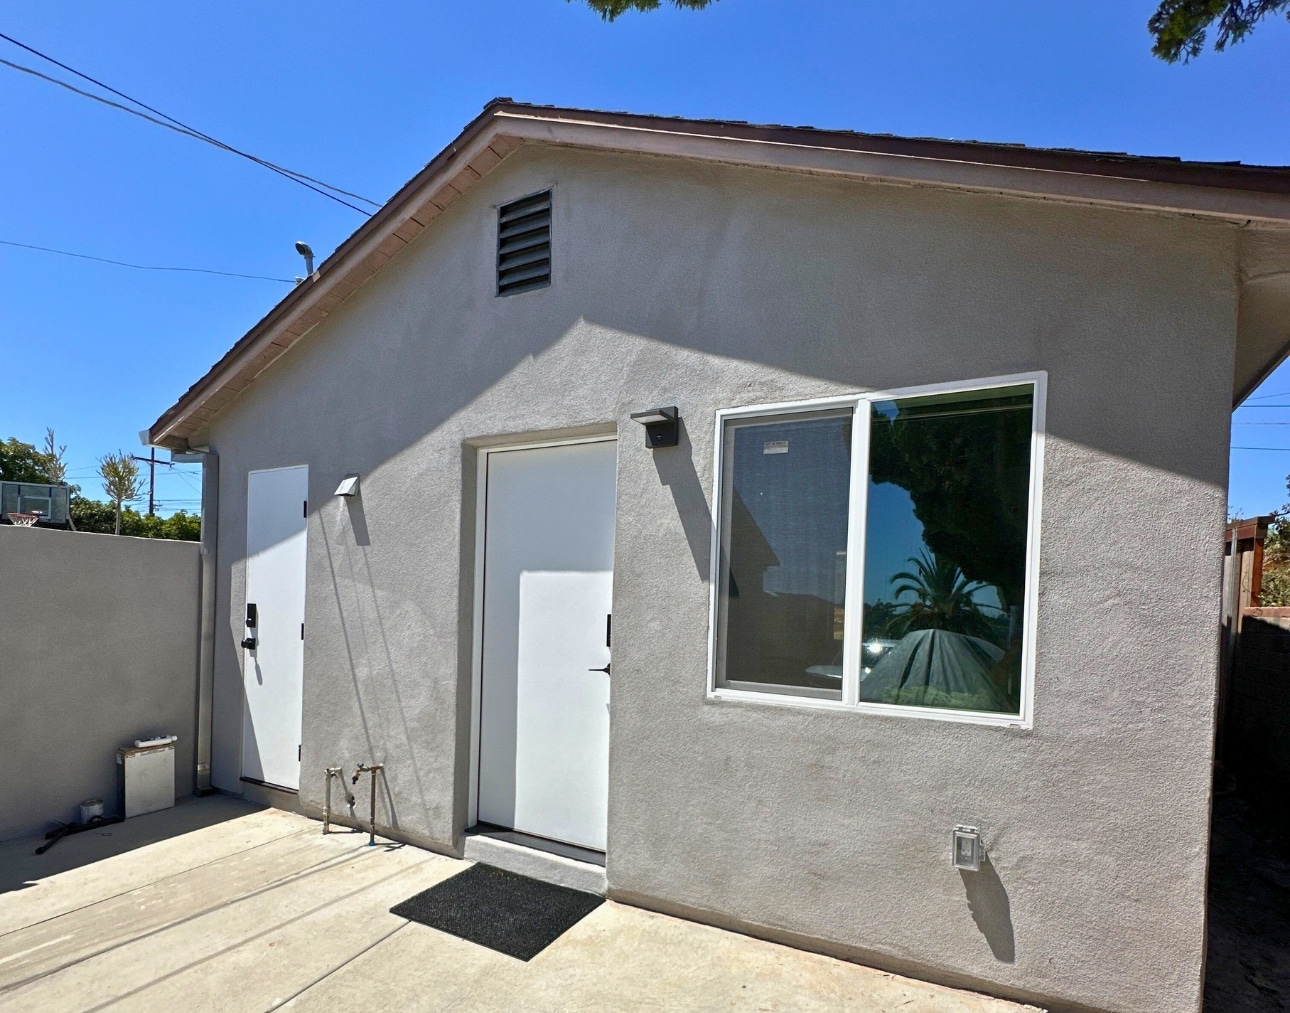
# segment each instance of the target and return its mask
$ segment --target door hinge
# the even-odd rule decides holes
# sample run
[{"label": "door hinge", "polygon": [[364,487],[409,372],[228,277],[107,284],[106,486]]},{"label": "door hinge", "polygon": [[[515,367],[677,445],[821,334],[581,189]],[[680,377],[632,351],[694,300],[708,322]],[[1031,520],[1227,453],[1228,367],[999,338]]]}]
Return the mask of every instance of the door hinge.
[{"label": "door hinge", "polygon": [[301,623],[300,638],[303,642],[305,635],[305,623]]},{"label": "door hinge", "polygon": [[302,505],[302,516],[307,520],[308,512],[308,504],[306,499]]},{"label": "door hinge", "polygon": [[298,752],[297,756],[298,762],[302,760],[302,745],[298,745]]}]

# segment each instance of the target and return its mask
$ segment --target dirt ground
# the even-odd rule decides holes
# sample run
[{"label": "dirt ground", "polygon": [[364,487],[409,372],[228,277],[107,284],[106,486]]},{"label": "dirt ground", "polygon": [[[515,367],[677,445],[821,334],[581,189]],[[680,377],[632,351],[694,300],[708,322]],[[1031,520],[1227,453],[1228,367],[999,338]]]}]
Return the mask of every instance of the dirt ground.
[{"label": "dirt ground", "polygon": [[1245,786],[1223,785],[1222,778],[1214,802],[1209,890],[1209,938],[1204,1013],[1243,1013],[1290,1010],[1290,793],[1285,788],[1256,792]]}]

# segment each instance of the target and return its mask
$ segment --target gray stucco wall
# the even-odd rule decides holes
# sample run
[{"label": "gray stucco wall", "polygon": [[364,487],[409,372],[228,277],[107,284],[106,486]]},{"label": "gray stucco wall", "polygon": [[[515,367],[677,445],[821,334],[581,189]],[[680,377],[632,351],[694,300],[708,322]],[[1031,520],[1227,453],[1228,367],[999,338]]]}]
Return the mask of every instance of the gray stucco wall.
[{"label": "gray stucco wall", "polygon": [[[611,894],[938,979],[1069,1008],[1174,1013],[1198,1009],[1202,968],[1219,561],[1236,322],[1235,236],[1226,226],[1176,218],[649,159],[525,149],[510,158],[216,418],[209,437],[222,462],[214,782],[236,790],[241,730],[240,651],[247,470],[304,463],[311,467],[302,801],[319,805],[325,764],[387,763],[383,821],[444,850],[459,847],[467,801],[475,445],[560,431],[619,429],[608,871]],[[1041,370],[1049,371],[1034,729],[1023,730],[705,699],[713,412],[723,407]],[[495,204],[554,184],[554,285],[516,298],[494,299]],[[674,402],[686,420],[680,448],[650,453],[629,412]],[[975,877],[950,869],[947,835],[958,821],[982,826],[992,863]],[[362,473],[362,498],[343,504],[329,494],[346,471]]]},{"label": "gray stucco wall", "polygon": [[199,547],[192,543],[0,526],[0,770],[5,771],[4,805],[0,807],[0,840],[42,832],[53,822],[78,818],[77,805],[88,797],[104,798],[108,814],[120,812],[116,749],[153,734],[177,734],[175,781],[178,796],[193,791],[198,630]]}]

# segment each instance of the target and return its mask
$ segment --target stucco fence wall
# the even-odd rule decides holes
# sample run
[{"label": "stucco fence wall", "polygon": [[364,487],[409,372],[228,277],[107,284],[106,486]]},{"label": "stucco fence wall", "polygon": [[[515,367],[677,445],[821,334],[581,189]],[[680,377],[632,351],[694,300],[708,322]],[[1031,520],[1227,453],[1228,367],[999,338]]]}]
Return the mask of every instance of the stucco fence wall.
[{"label": "stucco fence wall", "polygon": [[108,813],[120,812],[117,748],[155,733],[176,734],[176,791],[179,796],[193,791],[199,620],[199,547],[193,543],[0,526],[0,769],[5,772],[4,804],[0,808],[0,841],[45,831],[53,822],[74,819],[78,802],[95,796],[106,800]]}]

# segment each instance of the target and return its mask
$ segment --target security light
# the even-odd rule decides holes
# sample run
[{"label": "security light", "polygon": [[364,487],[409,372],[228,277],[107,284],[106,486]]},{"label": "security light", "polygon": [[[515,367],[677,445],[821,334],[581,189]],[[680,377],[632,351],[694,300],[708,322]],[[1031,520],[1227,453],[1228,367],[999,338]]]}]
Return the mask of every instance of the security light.
[{"label": "security light", "polygon": [[677,446],[679,442],[679,414],[676,406],[654,408],[631,414],[631,419],[645,426],[647,448],[654,449]]},{"label": "security light", "polygon": [[980,868],[983,849],[979,830],[974,827],[959,825],[954,828],[952,836],[952,863],[954,868],[964,871],[978,872]]},{"label": "security light", "polygon": [[314,255],[310,246],[306,243],[298,240],[295,244],[295,250],[305,259],[306,275],[312,275],[314,271],[313,262]]},{"label": "security light", "polygon": [[350,497],[358,495],[359,489],[359,474],[349,474],[344,477],[342,481],[335,491],[334,495],[338,497]]}]

